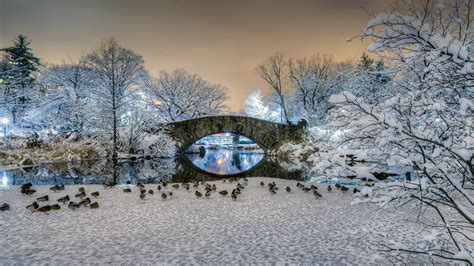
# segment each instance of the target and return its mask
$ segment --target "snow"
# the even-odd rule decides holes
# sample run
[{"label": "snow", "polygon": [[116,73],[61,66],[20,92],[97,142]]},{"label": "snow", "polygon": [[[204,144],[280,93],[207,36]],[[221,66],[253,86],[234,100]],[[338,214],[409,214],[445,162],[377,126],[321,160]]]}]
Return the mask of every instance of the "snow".
[{"label": "snow", "polygon": [[[399,209],[395,212],[377,210],[375,206],[363,204],[352,206],[353,192],[343,193],[335,190],[328,192],[319,184],[323,196],[320,200],[295,188],[296,181],[265,178],[250,178],[247,187],[235,203],[231,198],[213,194],[210,199],[196,199],[194,191],[172,190],[175,195],[171,200],[162,201],[159,194],[147,195],[145,200],[139,200],[138,189],[132,185],[132,193],[122,193],[123,185],[108,189],[95,185],[85,185],[86,192],[100,191],[99,209],[82,208],[73,211],[64,206],[58,211],[53,211],[48,214],[30,212],[24,208],[37,197],[47,194],[54,200],[67,194],[71,196],[77,192],[78,186],[67,186],[65,191],[53,193],[45,186],[33,187],[39,191],[33,196],[22,195],[18,186],[0,190],[0,203],[7,202],[11,205],[11,211],[0,212],[0,261],[4,264],[91,264],[137,264],[176,263],[223,264],[274,263],[373,264],[388,263],[374,244],[381,241],[388,232],[406,240],[413,239],[420,228],[407,220],[417,216],[408,209]],[[275,181],[280,189],[276,195],[271,195],[266,188],[259,187],[260,181],[266,182]],[[218,190],[235,187],[235,183],[216,181]],[[283,189],[288,185],[294,190],[289,195]],[[146,187],[156,189],[155,184]]]}]

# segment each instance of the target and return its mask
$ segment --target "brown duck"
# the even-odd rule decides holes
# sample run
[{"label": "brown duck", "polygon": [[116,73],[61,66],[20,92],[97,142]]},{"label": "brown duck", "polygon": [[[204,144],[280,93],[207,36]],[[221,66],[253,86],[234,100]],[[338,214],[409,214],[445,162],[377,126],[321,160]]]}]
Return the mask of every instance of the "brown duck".
[{"label": "brown duck", "polygon": [[42,206],[36,209],[37,212],[42,212],[46,213],[50,211],[51,211],[51,206],[47,205],[43,205],[45,206]]},{"label": "brown duck", "polygon": [[76,198],[81,198],[86,197],[86,193],[85,192],[81,192],[81,193],[75,195]]},{"label": "brown duck", "polygon": [[33,204],[26,206],[26,210],[27,209],[33,212],[34,211],[39,208],[39,204],[35,201]]},{"label": "brown duck", "polygon": [[225,196],[229,193],[228,192],[227,190],[222,190],[224,191],[220,191],[219,194],[223,196]]},{"label": "brown duck", "polygon": [[49,200],[49,199],[48,195],[44,195],[46,196],[38,197],[37,200],[39,202],[44,202]]},{"label": "brown duck", "polygon": [[57,201],[64,204],[68,202],[70,199],[68,195],[65,196],[60,198],[57,200]]},{"label": "brown duck", "polygon": [[96,198],[100,196],[100,193],[97,191],[93,192],[92,191],[91,196],[92,196]]}]

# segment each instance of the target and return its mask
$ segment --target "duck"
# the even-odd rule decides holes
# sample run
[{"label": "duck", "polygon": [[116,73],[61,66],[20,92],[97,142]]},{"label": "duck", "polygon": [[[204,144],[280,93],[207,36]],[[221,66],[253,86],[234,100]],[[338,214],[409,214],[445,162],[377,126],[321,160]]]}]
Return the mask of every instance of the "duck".
[{"label": "duck", "polygon": [[23,192],[23,193],[27,195],[31,195],[35,193],[37,191],[33,189],[28,189]]},{"label": "duck", "polygon": [[312,190],[316,190],[319,188],[317,186],[311,185],[310,189],[311,188]]},{"label": "duck", "polygon": [[68,209],[69,208],[73,210],[78,209],[76,208],[80,208],[81,204],[73,202],[74,201],[70,201],[68,205]]},{"label": "duck", "polygon": [[233,194],[234,193],[238,195],[242,194],[241,193],[240,187],[239,189],[237,186],[237,188],[233,190]]},{"label": "duck", "polygon": [[340,190],[341,188],[341,191],[345,192],[349,190],[349,188],[345,186],[341,186]]},{"label": "duck", "polygon": [[160,183],[163,188],[166,188],[167,186],[167,182],[165,181],[161,181]]},{"label": "duck", "polygon": [[60,205],[56,204],[54,204],[50,206],[50,209],[53,210],[60,210],[61,209]]},{"label": "duck", "polygon": [[165,200],[167,199],[167,195],[164,191],[161,195],[161,197],[164,201]]},{"label": "duck", "polygon": [[148,192],[151,196],[152,195],[154,194],[154,191],[151,189],[149,189]]},{"label": "duck", "polygon": [[239,182],[237,185],[237,189],[238,188],[242,190],[244,189],[244,185],[243,187]]},{"label": "duck", "polygon": [[26,205],[26,209],[27,209],[33,212],[34,211],[39,208],[39,205],[36,201],[31,204],[27,206]]},{"label": "duck", "polygon": [[233,201],[237,200],[237,194],[235,193],[231,193],[232,200],[235,200]]},{"label": "duck", "polygon": [[261,185],[262,187],[266,185],[265,184],[262,180],[260,183],[260,187]]},{"label": "duck", "polygon": [[339,189],[341,188],[341,185],[338,183],[336,183],[335,186],[338,190]]},{"label": "duck", "polygon": [[361,191],[357,188],[354,188],[353,191],[353,193],[356,193]]},{"label": "duck", "polygon": [[111,188],[115,186],[116,184],[116,182],[111,181],[109,182],[104,182],[103,186],[106,188]]},{"label": "duck", "polygon": [[91,202],[90,198],[88,197],[84,199],[79,202],[80,205],[86,206],[90,204]]},{"label": "duck", "polygon": [[291,189],[288,185],[286,188],[286,192],[291,193]]},{"label": "duck", "polygon": [[158,185],[157,188],[158,191],[162,190],[161,189],[161,185]]},{"label": "duck", "polygon": [[49,188],[51,190],[49,191],[58,192],[59,190],[59,189],[57,185],[54,186]]},{"label": "duck", "polygon": [[216,185],[214,183],[211,188],[213,190],[211,191],[216,191],[217,189]]},{"label": "duck", "polygon": [[94,202],[90,204],[89,205],[88,207],[92,209],[100,208],[99,207],[99,203],[98,202]]},{"label": "duck", "polygon": [[313,193],[313,195],[317,198],[321,198],[322,196],[316,189]]},{"label": "duck", "polygon": [[42,206],[36,209],[37,212],[42,212],[46,213],[50,211],[51,210],[51,206],[49,205],[46,205]]},{"label": "duck", "polygon": [[126,188],[122,190],[124,191],[122,192],[127,193],[131,193],[131,189],[130,188]]},{"label": "duck", "polygon": [[143,200],[145,199],[146,193],[147,192],[145,188],[141,187],[140,188],[140,193],[139,198]]},{"label": "duck", "polygon": [[86,193],[85,192],[81,192],[81,193],[75,195],[76,198],[81,198],[86,197]]},{"label": "duck", "polygon": [[171,186],[175,189],[179,189],[179,184],[174,184]]},{"label": "duck", "polygon": [[26,183],[21,185],[21,189],[28,189],[32,187],[32,183],[30,182],[31,183]]},{"label": "duck", "polygon": [[304,185],[299,182],[297,182],[296,186],[301,189],[305,188],[304,187]]},{"label": "duck", "polygon": [[5,211],[10,210],[10,205],[7,203],[5,203],[0,206],[0,211]]},{"label": "duck", "polygon": [[327,191],[330,191],[328,192],[332,191],[332,187],[330,185],[327,187]]},{"label": "duck", "polygon": [[141,182],[137,182],[137,187],[141,188],[145,188],[145,187]]},{"label": "duck", "polygon": [[212,191],[207,191],[205,194],[206,199],[207,198],[210,198],[211,192]]},{"label": "duck", "polygon": [[219,192],[220,195],[225,196],[229,193],[228,192],[227,190],[223,190]]},{"label": "duck", "polygon": [[195,181],[193,185],[194,188],[197,188],[199,186],[199,182],[197,181]]},{"label": "duck", "polygon": [[276,190],[275,187],[271,187],[269,190],[272,195],[275,195],[276,194]]},{"label": "duck", "polygon": [[32,188],[32,183],[25,183],[27,184],[23,184],[21,187],[21,192],[24,193],[29,190],[30,190],[31,186]]},{"label": "duck", "polygon": [[57,187],[59,191],[61,191],[65,190],[65,185],[63,184],[61,185],[56,185],[56,187]]},{"label": "duck", "polygon": [[79,186],[78,191],[82,193],[83,191],[85,194],[85,188],[84,187],[80,187]]},{"label": "duck", "polygon": [[97,191],[93,192],[92,191],[91,196],[92,196],[96,198],[100,196],[100,193]]},{"label": "duck", "polygon": [[39,202],[44,202],[49,200],[49,196],[48,195],[44,195],[46,196],[38,197],[37,200]]},{"label": "duck", "polygon": [[190,188],[190,184],[188,183],[183,183],[182,186],[184,188],[187,190],[191,189]]},{"label": "duck", "polygon": [[302,190],[306,193],[312,190],[311,188],[307,187],[303,187]]},{"label": "duck", "polygon": [[63,204],[67,203],[70,199],[68,195],[65,196],[60,198],[56,201],[63,203]]},{"label": "duck", "polygon": [[202,193],[200,193],[200,192],[196,190],[195,192],[195,196],[199,198],[202,197]]}]

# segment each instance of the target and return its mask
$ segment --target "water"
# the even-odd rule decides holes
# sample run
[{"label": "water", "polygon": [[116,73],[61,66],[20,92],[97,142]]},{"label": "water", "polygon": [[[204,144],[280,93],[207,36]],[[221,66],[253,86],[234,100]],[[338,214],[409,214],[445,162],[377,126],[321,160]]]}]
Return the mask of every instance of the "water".
[{"label": "water", "polygon": [[0,171],[0,189],[7,188],[12,185],[19,185],[30,182],[36,185],[67,184],[100,184],[111,183],[124,184],[129,183],[134,184],[139,181],[145,183],[157,183],[161,180],[166,180],[174,182],[211,181],[233,176],[246,177],[271,177],[304,181],[308,178],[303,170],[290,170],[283,168],[276,158],[266,156],[262,153],[242,150],[219,149],[221,150],[207,150],[205,155],[195,154],[186,154],[182,157],[172,158],[159,158],[147,160],[143,159],[137,160],[121,160],[117,161],[103,160],[82,161],[73,163],[64,163],[44,164],[33,167],[22,168],[5,171]]},{"label": "water", "polygon": [[209,173],[219,175],[233,175],[248,171],[260,163],[264,157],[264,154],[260,152],[256,152],[232,149],[208,149],[201,153],[187,153],[183,155],[197,167],[202,170]]}]

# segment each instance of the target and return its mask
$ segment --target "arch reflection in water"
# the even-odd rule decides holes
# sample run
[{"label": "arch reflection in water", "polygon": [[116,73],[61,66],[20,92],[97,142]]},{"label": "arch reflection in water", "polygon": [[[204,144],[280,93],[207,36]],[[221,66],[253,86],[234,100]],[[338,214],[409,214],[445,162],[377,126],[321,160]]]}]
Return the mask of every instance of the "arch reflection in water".
[{"label": "arch reflection in water", "polygon": [[256,166],[264,157],[264,151],[252,140],[240,135],[232,133],[219,133],[204,137],[192,144],[185,153],[185,157],[193,163],[197,167],[209,173],[220,175],[232,175],[247,171]]}]

